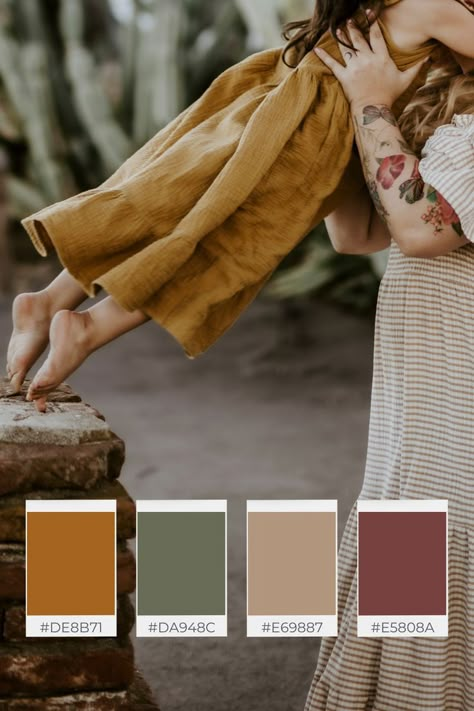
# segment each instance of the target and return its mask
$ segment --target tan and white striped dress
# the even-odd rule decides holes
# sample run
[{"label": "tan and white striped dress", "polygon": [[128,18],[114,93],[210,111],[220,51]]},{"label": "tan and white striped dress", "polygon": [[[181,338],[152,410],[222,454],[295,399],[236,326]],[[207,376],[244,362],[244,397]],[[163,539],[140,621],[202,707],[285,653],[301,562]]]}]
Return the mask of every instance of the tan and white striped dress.
[{"label": "tan and white striped dress", "polygon": [[424,180],[435,187],[456,210],[466,235],[471,241],[448,254],[434,258],[406,257],[392,239],[387,269],[381,281],[376,312],[372,391],[366,470],[359,499],[448,499],[449,636],[445,638],[357,638],[356,501],[351,510],[339,549],[339,635],[334,638],[323,638],[315,672],[304,711],[474,711],[474,204],[474,115],[455,115],[452,124],[439,128],[426,144],[419,170]]}]

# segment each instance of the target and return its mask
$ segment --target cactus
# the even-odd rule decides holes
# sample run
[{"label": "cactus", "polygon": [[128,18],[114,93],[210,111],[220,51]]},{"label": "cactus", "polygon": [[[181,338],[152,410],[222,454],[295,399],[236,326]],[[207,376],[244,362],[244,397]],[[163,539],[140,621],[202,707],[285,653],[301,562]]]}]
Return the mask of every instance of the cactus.
[{"label": "cactus", "polygon": [[[114,0],[58,0],[54,3],[41,0],[0,0],[0,139],[7,158],[3,182],[10,220],[17,221],[51,203],[96,186],[110,175],[129,155],[203,92],[215,76],[253,51],[283,44],[281,26],[283,22],[311,16],[314,0],[122,0],[119,7]],[[335,274],[342,278],[340,255],[329,257],[321,245],[326,237],[318,231],[319,244],[310,236],[292,258],[302,256],[302,264],[278,272],[267,288],[272,296],[280,298],[325,288]],[[371,264],[367,258],[365,277],[356,271],[347,275],[352,291],[365,280],[368,293],[374,273],[382,276],[385,256],[378,253]],[[4,244],[4,224],[0,225],[0,244]]]},{"label": "cactus", "polygon": [[97,77],[97,67],[91,52],[82,43],[83,25],[83,8],[77,0],[61,0],[60,11],[60,23],[65,49],[65,60],[66,72],[71,84],[77,112],[100,155],[106,172],[110,173],[120,166],[131,153],[133,145],[126,133],[115,119],[107,96]]},{"label": "cactus", "polygon": [[155,25],[153,41],[155,51],[152,55],[153,63],[150,72],[153,79],[151,110],[152,123],[151,130],[155,130],[162,127],[171,121],[184,107],[184,90],[182,74],[180,69],[181,65],[180,38],[185,25],[185,19],[182,0],[163,0],[156,4],[154,15]]},{"label": "cactus", "polygon": [[236,5],[240,11],[249,29],[249,36],[248,43],[249,47],[255,50],[265,47],[279,46],[282,44],[281,31],[281,25],[278,14],[280,2],[279,0],[249,0],[235,0]]},{"label": "cactus", "polygon": [[52,99],[47,78],[47,60],[43,46],[35,40],[29,40],[21,50],[18,42],[8,36],[5,27],[0,27],[0,74],[3,80],[6,95],[9,99],[18,119],[17,125],[24,133],[30,149],[31,171],[37,181],[41,184],[45,199],[53,202],[59,200],[63,194],[63,186],[67,179],[60,153],[62,148],[55,138],[59,133],[52,106]]}]

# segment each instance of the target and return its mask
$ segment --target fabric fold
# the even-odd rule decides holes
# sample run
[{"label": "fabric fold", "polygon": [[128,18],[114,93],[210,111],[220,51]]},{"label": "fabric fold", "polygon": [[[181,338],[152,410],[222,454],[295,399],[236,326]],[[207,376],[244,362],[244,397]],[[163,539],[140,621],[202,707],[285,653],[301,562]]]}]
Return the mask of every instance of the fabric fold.
[{"label": "fabric fold", "polygon": [[[234,322],[255,297],[283,259],[354,187],[347,169],[354,143],[354,133],[348,105],[337,79],[312,51],[292,70],[283,63],[281,48],[257,53],[222,73],[202,96],[133,155],[101,185],[43,209],[21,221],[42,256],[54,249],[64,267],[77,279],[88,295],[95,295],[100,285],[127,311],[139,309],[171,333],[191,358],[207,350]],[[400,52],[380,22],[391,54],[400,69],[409,68],[432,52],[436,42],[427,42],[415,52]],[[398,117],[415,90],[425,82],[426,66],[393,108]],[[338,44],[327,32],[318,44],[340,60]]]}]

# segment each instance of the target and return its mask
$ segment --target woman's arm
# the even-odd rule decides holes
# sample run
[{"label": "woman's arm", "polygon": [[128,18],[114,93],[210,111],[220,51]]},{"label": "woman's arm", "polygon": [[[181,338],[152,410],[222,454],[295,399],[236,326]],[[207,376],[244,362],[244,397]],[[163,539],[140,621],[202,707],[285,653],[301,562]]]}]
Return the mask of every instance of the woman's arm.
[{"label": "woman's arm", "polygon": [[324,51],[315,49],[320,57],[332,70],[342,85],[351,106],[357,144],[367,185],[378,213],[402,251],[408,256],[433,257],[448,253],[468,242],[461,229],[459,219],[450,206],[432,187],[424,183],[418,171],[418,158],[407,146],[391,109],[392,104],[413,80],[421,65],[401,73],[390,57],[378,23],[373,22],[370,32],[371,47],[360,32],[349,22],[348,29],[353,45],[358,52],[343,66]]},{"label": "woman's arm", "polygon": [[352,111],[357,144],[361,155],[365,177],[378,213],[402,251],[408,256],[433,257],[446,254],[470,241],[463,235],[459,218],[451,207],[436,190],[424,182],[418,171],[419,159],[406,145],[390,106],[382,104],[353,104]]}]

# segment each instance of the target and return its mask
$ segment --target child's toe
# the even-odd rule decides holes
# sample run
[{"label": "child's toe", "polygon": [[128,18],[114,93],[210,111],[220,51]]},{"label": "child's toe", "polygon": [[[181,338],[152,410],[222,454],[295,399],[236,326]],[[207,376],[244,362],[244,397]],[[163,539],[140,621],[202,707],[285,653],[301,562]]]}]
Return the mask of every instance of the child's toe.
[{"label": "child's toe", "polygon": [[42,413],[46,412],[47,406],[47,397],[45,396],[40,396],[42,397],[35,398],[34,401],[35,406],[38,412]]},{"label": "child's toe", "polygon": [[10,386],[11,390],[17,391],[19,392],[23,383],[25,376],[25,371],[17,371],[11,373],[10,380]]}]

